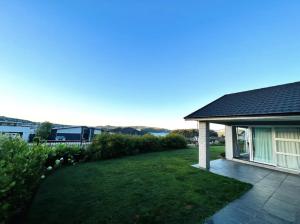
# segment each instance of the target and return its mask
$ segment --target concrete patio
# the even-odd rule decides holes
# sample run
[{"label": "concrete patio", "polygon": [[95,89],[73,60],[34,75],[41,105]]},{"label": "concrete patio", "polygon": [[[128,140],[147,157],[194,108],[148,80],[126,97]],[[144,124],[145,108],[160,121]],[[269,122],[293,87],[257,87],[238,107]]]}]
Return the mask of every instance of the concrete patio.
[{"label": "concrete patio", "polygon": [[253,188],[246,193],[240,198],[229,204],[209,218],[206,222],[208,224],[233,223],[231,224],[239,223],[243,224],[244,223],[266,224],[273,223],[300,223],[300,176],[285,173],[272,170],[231,161],[223,159],[219,159],[210,162],[210,171],[217,174],[237,179],[241,181],[253,184]]}]

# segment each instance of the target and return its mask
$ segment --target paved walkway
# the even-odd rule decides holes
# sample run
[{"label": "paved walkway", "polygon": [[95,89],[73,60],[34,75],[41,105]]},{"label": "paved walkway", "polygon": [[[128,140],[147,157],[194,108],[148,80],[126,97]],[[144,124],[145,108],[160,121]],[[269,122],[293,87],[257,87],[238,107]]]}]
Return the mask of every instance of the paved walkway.
[{"label": "paved walkway", "polygon": [[253,224],[288,223],[300,223],[300,176],[280,172],[235,162],[222,159],[211,161],[211,167],[210,171],[214,173],[230,177],[253,184],[253,188],[250,190],[240,198],[234,201],[216,213],[205,222],[208,224],[219,224],[223,223],[230,224],[242,223]]}]

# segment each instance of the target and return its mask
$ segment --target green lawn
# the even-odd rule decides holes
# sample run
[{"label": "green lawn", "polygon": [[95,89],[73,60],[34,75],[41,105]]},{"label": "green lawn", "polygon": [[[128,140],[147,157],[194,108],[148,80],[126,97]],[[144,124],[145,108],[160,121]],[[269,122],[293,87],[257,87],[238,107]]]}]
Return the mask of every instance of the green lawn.
[{"label": "green lawn", "polygon": [[[211,146],[210,149],[210,154],[211,160],[213,160],[221,158],[220,154],[223,153],[224,153],[224,146]],[[198,154],[197,150],[198,149],[194,148],[196,152],[197,156]]]},{"label": "green lawn", "polygon": [[[194,168],[189,166],[197,161],[197,149],[189,149],[145,154],[118,159],[87,163],[60,169],[45,179],[36,195],[28,215],[28,223],[117,223],[201,223],[205,218],[210,216],[229,202],[238,197],[250,188],[249,184],[244,183]],[[218,153],[224,151],[224,147],[212,147],[212,158],[216,158]]]}]

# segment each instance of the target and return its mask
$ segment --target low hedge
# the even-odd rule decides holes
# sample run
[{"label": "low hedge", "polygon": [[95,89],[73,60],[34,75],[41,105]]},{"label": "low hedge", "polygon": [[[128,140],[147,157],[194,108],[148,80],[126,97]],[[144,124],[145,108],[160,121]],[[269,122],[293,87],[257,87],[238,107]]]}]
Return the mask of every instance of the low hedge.
[{"label": "low hedge", "polygon": [[15,214],[19,213],[24,207],[23,203],[31,198],[33,191],[37,185],[40,178],[43,172],[43,168],[47,157],[47,150],[44,150],[42,146],[35,147],[30,150],[28,144],[20,139],[10,139],[0,135],[0,223],[4,222],[4,220],[7,220]]},{"label": "low hedge", "polygon": [[41,180],[54,171],[54,170],[62,165],[70,165],[90,160],[109,159],[124,156],[157,151],[173,149],[185,148],[187,144],[183,136],[175,134],[171,134],[164,137],[156,137],[152,135],[136,136],[117,134],[101,134],[96,137],[92,143],[87,149],[74,146],[69,146],[64,144],[51,147],[41,144],[28,144],[20,138],[9,138],[0,134],[0,224],[4,223],[8,223],[12,221],[19,223],[13,218],[18,217],[23,213],[30,202]]},{"label": "low hedge", "polygon": [[143,136],[136,136],[117,134],[105,134],[97,135],[88,150],[89,157],[93,160],[104,159],[108,159],[120,157],[128,155],[135,155],[133,154],[152,152],[165,150],[174,149],[186,148],[187,143],[184,137],[180,135],[176,134],[170,134],[164,137],[158,137],[151,135],[147,134]]},{"label": "low hedge", "polygon": [[84,156],[82,150],[78,147],[63,145],[59,145],[54,147],[50,147],[40,144],[30,145],[19,138],[14,138],[14,139],[1,135],[0,136],[0,223],[11,223],[9,222],[19,223],[19,220],[14,220],[16,217],[21,219],[21,216],[31,199],[42,178],[44,178],[54,170],[63,164],[73,164],[80,161]]}]

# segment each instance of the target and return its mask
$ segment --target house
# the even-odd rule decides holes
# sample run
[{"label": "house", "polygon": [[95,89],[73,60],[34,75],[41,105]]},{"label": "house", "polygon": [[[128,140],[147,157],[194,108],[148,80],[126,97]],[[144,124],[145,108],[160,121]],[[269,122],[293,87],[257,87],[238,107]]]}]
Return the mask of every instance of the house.
[{"label": "house", "polygon": [[101,134],[101,130],[102,129],[98,128],[83,126],[71,126],[69,127],[59,127],[53,128],[51,134],[50,138],[51,140],[62,141],[83,141],[88,142],[92,141],[93,137],[98,134]]},{"label": "house", "polygon": [[18,122],[14,122],[2,121],[0,123],[0,134],[4,134],[11,137],[17,137],[17,136],[21,137],[24,141],[28,142],[30,137],[34,132],[35,130],[33,127],[25,125],[19,124]]},{"label": "house", "polygon": [[[226,159],[265,167],[273,169],[295,173],[300,173],[300,82],[286,84],[225,95],[185,117],[185,120],[198,121],[199,137],[199,167],[209,169],[210,165],[209,152],[209,123],[225,124],[225,154]],[[243,135],[239,134],[241,130],[245,131]]]}]

